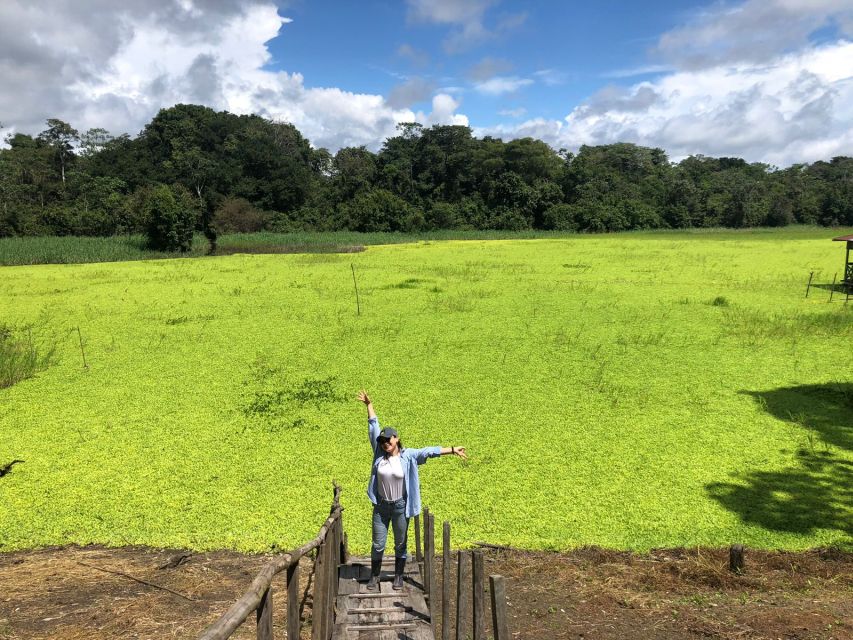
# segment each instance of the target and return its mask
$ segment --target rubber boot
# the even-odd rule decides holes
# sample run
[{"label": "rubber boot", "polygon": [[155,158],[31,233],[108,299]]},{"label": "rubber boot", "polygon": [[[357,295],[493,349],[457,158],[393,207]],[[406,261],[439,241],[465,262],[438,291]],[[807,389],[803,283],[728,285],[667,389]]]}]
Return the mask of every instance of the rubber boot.
[{"label": "rubber boot", "polygon": [[377,559],[371,557],[371,576],[365,588],[372,591],[377,589],[379,585],[382,560],[381,556]]},{"label": "rubber boot", "polygon": [[395,575],[392,586],[393,590],[403,590],[403,576],[406,562],[406,558],[401,558],[397,557],[395,560]]}]

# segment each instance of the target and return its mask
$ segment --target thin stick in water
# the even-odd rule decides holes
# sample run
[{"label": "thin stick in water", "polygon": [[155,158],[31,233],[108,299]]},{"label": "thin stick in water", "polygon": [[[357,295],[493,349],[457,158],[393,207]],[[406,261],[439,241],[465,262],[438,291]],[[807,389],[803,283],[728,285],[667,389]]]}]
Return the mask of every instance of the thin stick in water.
[{"label": "thin stick in water", "polygon": [[84,369],[88,369],[88,365],[86,361],[83,342],[81,332],[79,326],[77,326],[77,330],[78,336],[81,352],[83,363]]},{"label": "thin stick in water", "polygon": [[351,267],[353,277],[357,306],[357,315],[361,316],[360,315],[360,304],[358,291],[356,277],[353,263]]}]

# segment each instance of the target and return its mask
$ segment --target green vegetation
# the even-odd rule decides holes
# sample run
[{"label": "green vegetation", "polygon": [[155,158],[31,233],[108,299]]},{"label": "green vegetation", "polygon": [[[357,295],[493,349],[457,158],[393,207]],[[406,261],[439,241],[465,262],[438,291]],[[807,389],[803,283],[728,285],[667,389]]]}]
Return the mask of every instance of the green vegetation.
[{"label": "green vegetation", "polygon": [[53,348],[42,349],[33,342],[31,330],[21,331],[5,325],[0,325],[0,389],[8,387],[33,376],[49,366],[53,353]]},{"label": "green vegetation", "polygon": [[[843,261],[842,247],[828,240],[835,232],[796,229],[769,232],[642,233],[519,240],[423,242],[374,246],[355,254],[252,255],[105,264],[23,266],[4,269],[0,284],[5,326],[30,327],[35,344],[57,344],[51,367],[0,391],[0,461],[25,460],[0,479],[0,550],[75,542],[257,550],[292,547],[311,537],[327,512],[333,478],[343,485],[346,525],[354,548],[365,552],[370,538],[366,485],[370,458],[363,407],[353,397],[361,386],[372,392],[381,421],[398,427],[407,446],[465,444],[471,460],[432,460],[421,469],[424,498],[440,519],[450,519],[460,545],[479,540],[535,548],[564,548],[587,544],[636,549],[741,543],[756,547],[798,549],[828,545],[853,546],[853,378],[853,306],[837,295],[830,305],[826,288]],[[356,314],[351,264],[358,280],[362,315]],[[815,272],[811,295],[803,298],[809,272]]]},{"label": "green vegetation", "polygon": [[[177,238],[188,221],[214,245],[219,233],[266,231],[284,232],[341,231],[414,233],[442,229],[475,230],[544,230],[600,232],[644,229],[782,226],[790,224],[853,225],[853,158],[843,156],[781,169],[736,158],[691,156],[672,164],[663,150],[624,143],[556,151],[540,140],[476,138],[469,127],[406,123],[375,152],[364,148],[314,149],[294,126],[254,116],[241,116],[196,105],[177,105],[160,111],[136,138],[114,137],[101,128],[80,133],[62,120],[50,119],[46,130],[35,137],[20,133],[6,137],[7,148],[0,148],[0,237],[57,235],[106,236],[149,231],[152,246],[188,248]],[[146,203],[164,185],[179,186],[178,208],[164,200],[153,210]],[[173,238],[163,243],[164,219]],[[151,215],[169,210],[166,218]]]}]

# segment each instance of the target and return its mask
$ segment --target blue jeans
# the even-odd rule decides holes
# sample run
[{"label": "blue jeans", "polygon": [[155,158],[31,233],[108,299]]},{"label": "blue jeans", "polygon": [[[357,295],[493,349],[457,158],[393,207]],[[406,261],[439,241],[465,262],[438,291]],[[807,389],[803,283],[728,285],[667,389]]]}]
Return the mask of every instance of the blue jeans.
[{"label": "blue jeans", "polygon": [[408,519],[405,514],[406,502],[405,497],[395,502],[381,501],[373,507],[372,528],[372,559],[377,560],[382,558],[386,546],[389,524],[393,527],[395,558],[407,558],[407,539]]}]

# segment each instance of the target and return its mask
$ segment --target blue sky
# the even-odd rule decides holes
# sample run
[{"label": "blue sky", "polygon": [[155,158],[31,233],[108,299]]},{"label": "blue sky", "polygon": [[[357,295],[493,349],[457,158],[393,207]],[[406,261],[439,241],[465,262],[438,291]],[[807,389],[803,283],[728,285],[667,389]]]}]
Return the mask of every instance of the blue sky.
[{"label": "blue sky", "polygon": [[[268,68],[301,72],[309,85],[338,87],[351,91],[388,95],[394,87],[412,78],[423,78],[431,87],[459,87],[466,114],[480,126],[490,126],[508,120],[499,112],[525,109],[526,114],[558,119],[605,84],[628,85],[651,74],[636,73],[627,78],[623,73],[661,65],[651,51],[661,34],[690,20],[708,3],[673,2],[631,3],[610,1],[593,3],[557,2],[502,2],[484,10],[483,25],[495,33],[480,42],[447,51],[447,41],[454,31],[445,24],[413,19],[406,3],[384,0],[345,3],[326,1],[302,2],[280,8],[281,14],[293,19],[268,46],[274,58]],[[531,80],[516,91],[488,95],[473,88],[479,67],[484,61],[492,61],[497,76]],[[414,104],[428,109],[428,98]],[[479,71],[487,72],[487,65],[480,66]]]},{"label": "blue sky", "polygon": [[159,109],[185,101],[294,123],[317,147],[365,146],[377,150],[400,122],[469,125],[477,136],[537,137],[557,148],[577,149],[580,145],[628,142],[663,148],[674,161],[691,154],[737,156],[780,166],[853,154],[853,0],[761,0],[622,2],[578,2],[491,0],[128,0],[118,3],[89,0],[58,4],[49,0],[4,0],[0,5],[0,71],[5,87],[0,94],[0,134],[41,131],[46,118],[59,117],[81,130],[96,126],[135,135]]}]

